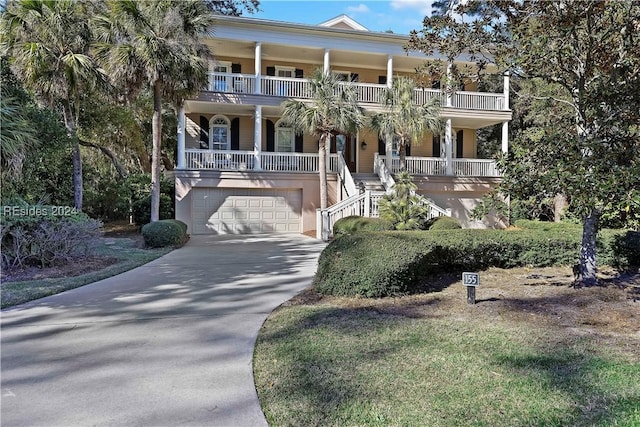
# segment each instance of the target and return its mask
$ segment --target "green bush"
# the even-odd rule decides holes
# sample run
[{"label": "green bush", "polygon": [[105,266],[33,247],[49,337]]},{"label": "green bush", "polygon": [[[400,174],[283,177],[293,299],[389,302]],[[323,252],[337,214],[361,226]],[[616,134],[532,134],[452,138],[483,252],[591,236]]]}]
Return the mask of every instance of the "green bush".
[{"label": "green bush", "polygon": [[43,205],[31,206],[23,205],[21,206],[4,206],[0,207],[3,213],[0,217],[0,230],[2,250],[2,267],[7,269],[31,266],[47,267],[66,264],[90,256],[99,242],[101,222],[90,218],[85,214],[70,207],[47,206]]},{"label": "green bush", "polygon": [[142,235],[147,246],[152,247],[181,246],[187,241],[186,229],[186,225],[182,226],[179,221],[173,220],[161,220],[144,225],[142,228]]},{"label": "green bush", "polygon": [[335,238],[346,234],[352,234],[364,231],[380,231],[393,230],[395,226],[390,222],[379,218],[375,218],[356,216],[350,216],[338,220],[334,225],[333,233]]},{"label": "green bush", "polygon": [[446,216],[442,216],[431,219],[427,224],[427,229],[432,230],[443,230],[460,229],[462,228],[458,220],[454,218]]},{"label": "green bush", "polygon": [[[365,232],[339,237],[329,244],[321,255],[314,285],[319,292],[330,295],[376,297],[390,296],[417,292],[422,290],[422,278],[426,275],[446,271],[482,270],[491,267],[508,268],[527,266],[573,265],[578,261],[581,231],[578,227],[555,227],[553,231],[539,229],[503,230],[471,230],[467,229],[401,232]],[[598,258],[600,265],[612,265],[619,268],[638,262],[640,251],[640,233],[616,230],[605,230],[599,240]]]}]

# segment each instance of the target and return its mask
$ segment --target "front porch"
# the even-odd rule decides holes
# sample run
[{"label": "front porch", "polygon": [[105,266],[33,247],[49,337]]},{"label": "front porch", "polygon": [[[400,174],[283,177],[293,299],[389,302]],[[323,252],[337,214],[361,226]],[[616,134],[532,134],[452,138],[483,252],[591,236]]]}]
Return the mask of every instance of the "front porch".
[{"label": "front porch", "polygon": [[[194,149],[186,149],[184,167],[180,169],[193,170],[243,171],[303,173],[317,173],[319,169],[319,158],[317,153],[289,153],[230,150],[221,151]],[[501,176],[493,159],[451,159],[431,157],[407,156],[406,161],[406,169],[411,175],[424,176],[486,177],[493,178]],[[327,171],[331,173],[338,173],[338,154],[330,153],[327,160]],[[398,157],[392,157],[389,169],[394,174],[400,170]],[[386,156],[380,156],[376,153],[375,157],[386,163]]]}]

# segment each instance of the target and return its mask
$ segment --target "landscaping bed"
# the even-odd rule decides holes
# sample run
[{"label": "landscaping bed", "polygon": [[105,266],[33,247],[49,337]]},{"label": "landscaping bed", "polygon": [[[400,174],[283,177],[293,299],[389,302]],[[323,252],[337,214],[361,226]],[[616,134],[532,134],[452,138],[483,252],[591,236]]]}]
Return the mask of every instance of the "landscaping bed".
[{"label": "landscaping bed", "polygon": [[56,265],[44,268],[30,267],[2,272],[0,288],[0,296],[2,309],[8,307],[62,292],[119,274],[149,262],[171,251],[172,247],[153,249],[145,248],[143,237],[137,232],[137,227],[124,224],[113,224],[107,226],[104,235],[100,238],[93,255],[80,261],[62,265]]}]

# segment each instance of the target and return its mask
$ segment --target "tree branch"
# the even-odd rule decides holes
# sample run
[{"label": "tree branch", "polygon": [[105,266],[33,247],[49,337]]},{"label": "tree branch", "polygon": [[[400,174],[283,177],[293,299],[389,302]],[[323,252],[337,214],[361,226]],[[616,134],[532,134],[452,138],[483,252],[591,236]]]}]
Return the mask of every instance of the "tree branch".
[{"label": "tree branch", "polygon": [[118,161],[115,155],[112,151],[105,147],[97,145],[87,141],[78,138],[80,145],[100,150],[102,153],[110,159],[121,179],[125,179],[127,176],[126,170],[124,168]]}]

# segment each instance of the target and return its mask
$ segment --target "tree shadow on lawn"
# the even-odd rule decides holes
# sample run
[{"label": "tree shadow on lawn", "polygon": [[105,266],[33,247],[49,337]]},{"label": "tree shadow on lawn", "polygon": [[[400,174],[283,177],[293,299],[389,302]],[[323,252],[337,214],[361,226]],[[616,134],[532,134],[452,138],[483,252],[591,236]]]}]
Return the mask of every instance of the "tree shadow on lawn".
[{"label": "tree shadow on lawn", "polygon": [[[296,317],[274,333],[261,333],[260,342],[271,345],[284,340],[296,343],[309,340],[319,342],[310,349],[299,348],[295,351],[304,356],[296,356],[285,369],[290,377],[276,380],[277,393],[309,408],[319,408],[300,421],[300,425],[318,425],[335,423],[335,416],[347,416],[343,408],[371,408],[370,395],[376,393],[354,380],[354,372],[364,365],[375,365],[416,346],[415,337],[408,336],[389,341],[365,340],[368,335],[376,337],[375,330],[400,327],[418,317],[422,321],[451,318],[452,322],[464,321],[468,317],[477,318],[479,327],[497,322],[511,330],[532,330],[526,344],[494,348],[489,344],[478,343],[479,353],[486,353],[486,363],[499,366],[509,372],[507,382],[520,385],[532,393],[543,390],[543,397],[532,403],[523,402],[505,409],[520,422],[512,425],[604,425],[634,425],[639,422],[640,394],[640,361],[633,354],[640,350],[640,342],[627,338],[638,326],[638,317],[622,310],[618,313],[611,304],[629,304],[623,294],[600,288],[577,291],[568,287],[562,291],[557,285],[528,287],[525,291],[520,283],[516,289],[524,293],[510,295],[508,285],[491,290],[503,293],[500,297],[487,297],[476,307],[467,306],[462,299],[454,303],[448,286],[461,280],[458,272],[442,273],[437,280],[430,280],[428,286],[445,289],[445,295],[414,296],[373,300],[359,299],[324,298],[311,290],[289,302]],[[353,341],[353,351],[359,355],[345,362],[340,345],[324,347],[320,342],[328,335],[338,335],[340,342]],[[487,401],[485,397],[470,396],[468,404],[490,406],[496,411],[506,404],[499,400]],[[296,305],[313,305],[312,311],[297,311]],[[283,422],[275,412],[271,421],[278,424]],[[535,292],[548,292],[543,296]],[[265,408],[269,412],[268,399]]]}]

